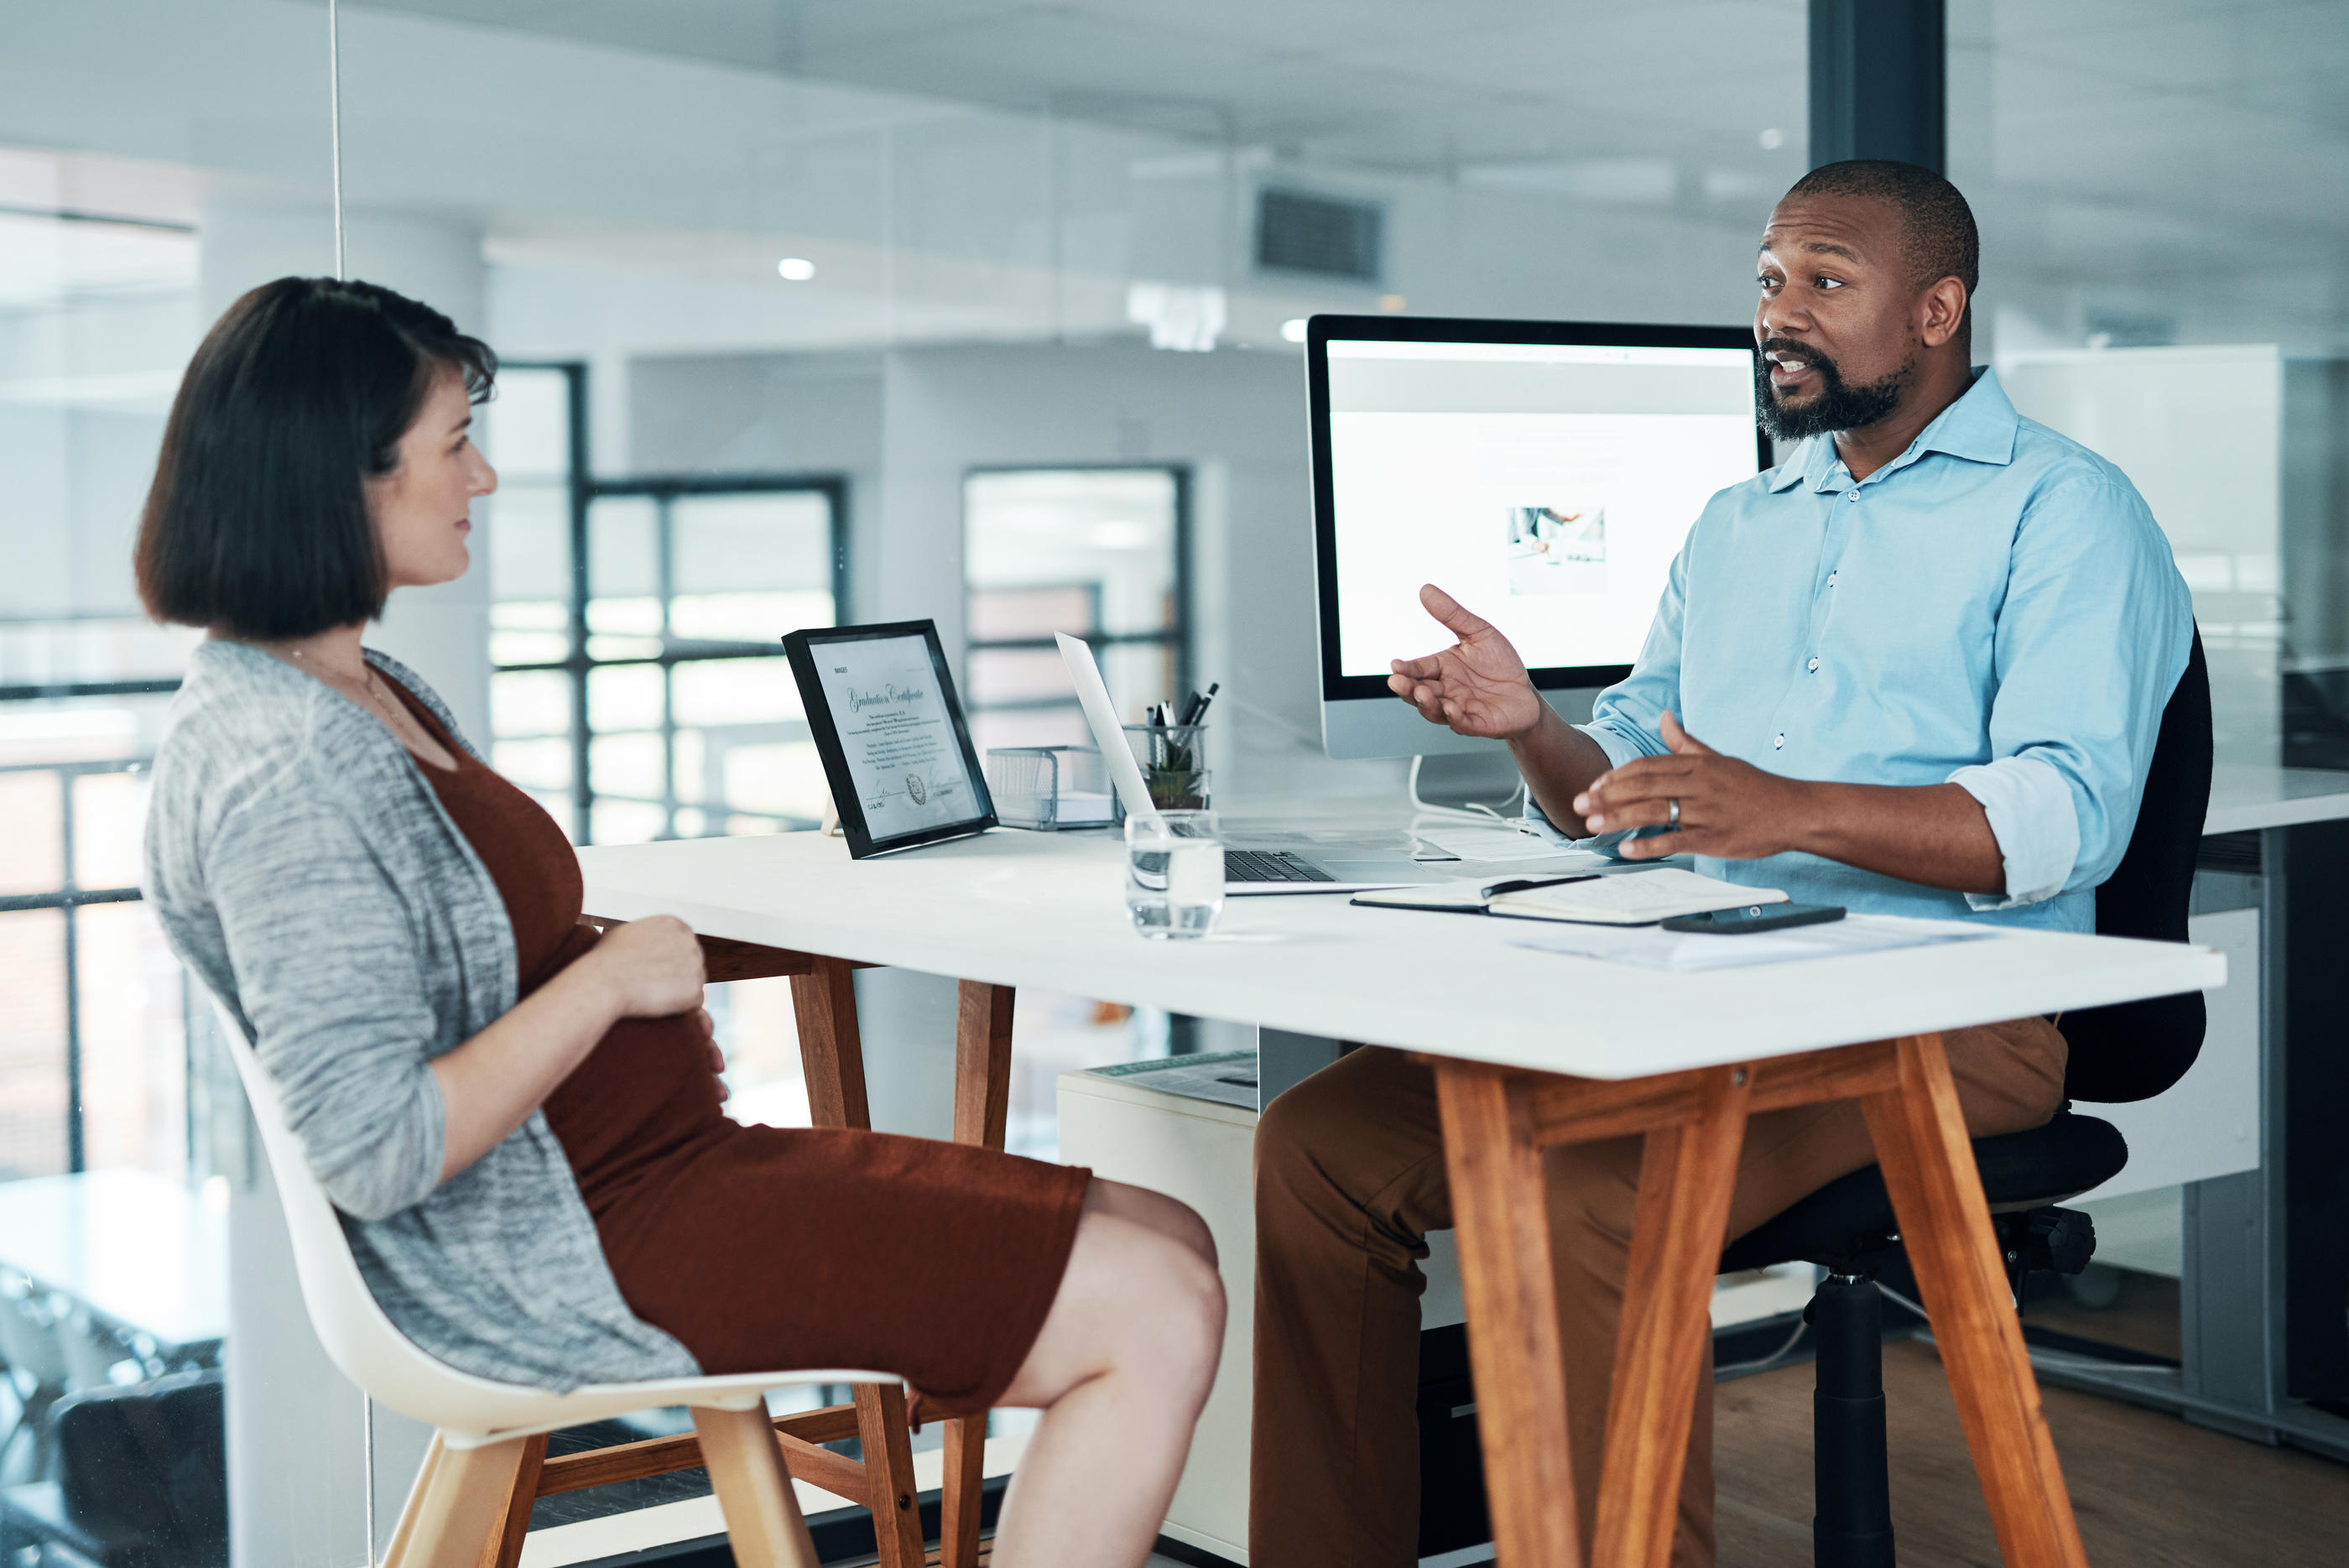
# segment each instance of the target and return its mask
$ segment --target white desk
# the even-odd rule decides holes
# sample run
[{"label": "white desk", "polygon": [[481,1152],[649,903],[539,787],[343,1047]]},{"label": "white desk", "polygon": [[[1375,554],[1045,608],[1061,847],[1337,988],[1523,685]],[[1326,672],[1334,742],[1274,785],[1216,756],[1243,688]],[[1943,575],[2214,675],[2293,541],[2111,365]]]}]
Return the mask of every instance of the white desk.
[{"label": "white desk", "polygon": [[119,1169],[0,1183],[0,1266],[16,1271],[47,1289],[67,1295],[114,1327],[150,1336],[167,1360],[216,1351],[228,1323],[227,1215],[182,1185],[140,1170]]},{"label": "white desk", "polygon": [[[2003,1278],[1937,1032],[1950,1028],[2224,984],[2224,961],[2206,949],[2042,933],[1789,965],[1672,977],[1507,947],[1507,926],[1462,917],[1361,909],[1324,898],[1235,900],[1217,940],[1174,944],[1140,941],[1121,909],[1122,846],[1105,836],[1001,834],[857,864],[839,842],[809,836],[679,842],[582,851],[588,910],[609,919],[674,913],[707,935],[815,958],[795,979],[805,1050],[835,1051],[849,961],[905,967],[962,978],[967,1039],[996,1018],[1008,1050],[1009,987],[1032,984],[1212,1017],[1414,1049],[1431,1057],[1443,1106],[1495,1542],[1505,1568],[1579,1563],[1539,1155],[1550,1144],[1640,1132],[1648,1143],[1596,1533],[1600,1562],[1660,1568],[1666,1559],[1710,1292],[1746,1116],[1829,1097],[1862,1099],[1934,1324],[2007,1561],[2077,1565],[2085,1561]],[[958,1078],[958,1102],[991,1100],[997,1089]]]},{"label": "white desk", "polygon": [[1106,835],[999,832],[898,856],[852,863],[843,842],[810,834],[674,842],[581,850],[589,910],[619,919],[670,912],[707,935],[1005,985],[1042,987],[1177,1012],[1584,1077],[1618,1080],[1844,1043],[1941,1030],[2223,983],[2223,966],[2212,956],[2168,945],[2039,933],[1820,961],[1671,976],[1509,946],[1528,929],[1516,922],[1350,907],[1341,896],[1231,898],[1216,937],[1195,944],[1138,940],[1123,913],[1123,846]]},{"label": "white desk", "polygon": [[2214,768],[2211,794],[2205,822],[2205,836],[2286,827],[2349,817],[2349,774],[2336,771],[2220,763]]}]

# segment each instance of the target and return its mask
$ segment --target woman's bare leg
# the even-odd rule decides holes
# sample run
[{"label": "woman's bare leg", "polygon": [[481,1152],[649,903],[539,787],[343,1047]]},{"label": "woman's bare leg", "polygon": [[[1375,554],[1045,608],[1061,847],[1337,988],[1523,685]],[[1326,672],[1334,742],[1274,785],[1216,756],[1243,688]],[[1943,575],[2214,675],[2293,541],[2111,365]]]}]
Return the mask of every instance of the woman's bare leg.
[{"label": "woman's bare leg", "polygon": [[1000,1404],[1044,1410],[1016,1471],[995,1536],[994,1559],[1008,1568],[1139,1568],[1150,1551],[1187,1456],[1194,1426],[1211,1386],[1222,1349],[1225,1303],[1205,1226],[1185,1207],[1155,1194],[1096,1180],[1090,1191],[1062,1282],[1040,1335]]}]

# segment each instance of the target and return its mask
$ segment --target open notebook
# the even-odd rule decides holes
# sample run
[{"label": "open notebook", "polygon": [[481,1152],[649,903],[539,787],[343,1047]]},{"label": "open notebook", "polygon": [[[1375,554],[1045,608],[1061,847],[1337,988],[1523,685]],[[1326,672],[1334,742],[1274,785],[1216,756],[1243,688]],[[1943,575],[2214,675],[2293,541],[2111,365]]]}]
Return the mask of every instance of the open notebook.
[{"label": "open notebook", "polygon": [[1363,906],[1492,915],[1508,918],[1622,926],[1645,925],[1681,916],[1785,902],[1789,896],[1781,890],[1742,886],[1676,867],[1614,875],[1459,882],[1365,892],[1350,900]]}]

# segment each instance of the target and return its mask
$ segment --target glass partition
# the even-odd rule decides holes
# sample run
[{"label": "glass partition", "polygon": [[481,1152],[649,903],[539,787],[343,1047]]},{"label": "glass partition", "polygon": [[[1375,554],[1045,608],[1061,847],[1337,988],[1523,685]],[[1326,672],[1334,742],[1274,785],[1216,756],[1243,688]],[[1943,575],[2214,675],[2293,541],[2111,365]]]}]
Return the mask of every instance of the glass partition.
[{"label": "glass partition", "polygon": [[[175,961],[140,892],[147,768],[197,632],[150,625],[133,593],[129,554],[170,404],[187,358],[213,317],[247,286],[286,271],[326,271],[333,254],[324,16],[309,7],[95,0],[70,7],[0,6],[0,1551],[10,1565],[122,1559],[191,1563],[241,1562],[356,1562],[362,1542],[356,1507],[344,1524],[295,1476],[247,1454],[241,1503],[231,1506],[229,1405],[274,1413],[317,1397],[316,1379],[246,1357],[228,1375],[233,1210],[253,1187],[238,1096],[212,1044],[206,996]],[[356,1395],[320,1457],[355,1476],[362,1444]],[[244,1299],[299,1317],[290,1282],[245,1276]],[[161,1454],[119,1436],[138,1422],[164,1422],[181,1446]]]}]

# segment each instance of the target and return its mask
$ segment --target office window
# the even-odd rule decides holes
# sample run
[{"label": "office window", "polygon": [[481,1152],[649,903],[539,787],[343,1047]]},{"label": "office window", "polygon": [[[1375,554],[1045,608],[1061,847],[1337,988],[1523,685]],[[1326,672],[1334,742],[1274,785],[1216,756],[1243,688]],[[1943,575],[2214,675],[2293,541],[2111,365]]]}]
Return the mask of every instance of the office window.
[{"label": "office window", "polygon": [[968,649],[967,703],[978,746],[1085,742],[1088,734],[1053,640],[1055,631],[1082,636],[1093,645],[1120,713],[1135,720],[1150,703],[1181,698],[1190,665],[1186,569],[1187,474],[1175,467],[1002,470],[972,473],[964,484]]},{"label": "office window", "polygon": [[[1118,711],[1133,720],[1152,702],[1181,697],[1190,665],[1185,563],[1188,475],[1177,467],[1016,469],[972,473],[965,482],[965,556],[968,658],[965,699],[978,747],[1092,742],[1053,639],[1055,631],[1083,636],[1093,646]],[[1052,1158],[1057,1151],[1056,1078],[1061,1071],[1169,1053],[1188,1042],[1189,1021],[1104,1001],[1024,989],[1018,997],[1009,1146],[1019,1152]]]},{"label": "office window", "polygon": [[128,1165],[185,1177],[191,1163],[185,981],[138,894],[146,763],[196,632],[152,627],[139,610],[129,580],[129,545],[179,369],[196,341],[197,235],[179,223],[98,221],[73,213],[0,210],[0,527],[10,567],[0,582],[0,1180]]},{"label": "office window", "polygon": [[831,478],[759,474],[594,478],[585,473],[574,422],[585,373],[578,367],[522,367],[505,372],[492,430],[503,481],[493,511],[492,763],[590,844],[764,832],[816,825],[827,798],[821,768],[779,639],[798,627],[835,625],[844,568],[841,537],[844,486]]}]

